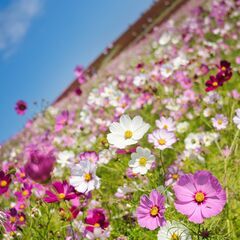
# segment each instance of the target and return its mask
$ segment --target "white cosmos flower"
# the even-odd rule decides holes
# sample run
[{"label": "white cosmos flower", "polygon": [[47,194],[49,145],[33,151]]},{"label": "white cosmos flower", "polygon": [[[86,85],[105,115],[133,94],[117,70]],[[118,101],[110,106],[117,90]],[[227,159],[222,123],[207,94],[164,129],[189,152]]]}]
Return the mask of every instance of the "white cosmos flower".
[{"label": "white cosmos flower", "polygon": [[236,110],[236,116],[234,116],[233,121],[236,125],[239,130],[240,128],[240,108],[239,108],[237,109]]},{"label": "white cosmos flower", "polygon": [[150,126],[150,125],[144,122],[141,116],[136,116],[132,119],[127,115],[122,115],[119,122],[114,122],[110,125],[109,130],[110,128],[110,132],[107,136],[107,139],[109,143],[113,145],[114,147],[122,149],[129,145],[135,144],[137,143],[139,139],[141,139],[148,130]]},{"label": "white cosmos flower", "polygon": [[100,180],[96,175],[96,168],[95,164],[94,164],[88,160],[83,160],[85,161],[80,161],[80,163],[71,167],[71,176],[69,180],[70,183],[76,190],[77,191],[81,193],[86,193],[95,189],[98,189],[100,186]]},{"label": "white cosmos flower", "polygon": [[166,78],[167,78],[172,75],[172,74],[174,70],[174,66],[170,63],[165,63],[167,64],[163,64],[161,67],[160,71],[162,76]]},{"label": "white cosmos flower", "polygon": [[159,231],[157,236],[158,238],[158,240],[174,240],[172,239],[181,240],[190,240],[192,239],[189,232],[188,228],[187,228],[183,225],[174,221],[171,223],[172,222],[167,222],[167,224],[165,226],[161,227]]},{"label": "white cosmos flower", "polygon": [[140,147],[137,147],[136,152],[132,153],[131,155],[131,159],[129,163],[129,165],[132,169],[133,173],[137,174],[138,173],[142,174],[142,175],[146,174],[149,169],[150,169],[152,165],[155,160],[155,156],[151,154],[151,152],[149,149]]},{"label": "white cosmos flower", "polygon": [[95,240],[102,240],[109,239],[110,233],[108,229],[103,229],[100,227],[94,227],[94,228],[93,232],[87,231],[86,235],[86,239]]},{"label": "white cosmos flower", "polygon": [[74,159],[75,155],[72,151],[68,151],[67,150],[60,152],[58,155],[57,159],[57,163],[61,165],[61,167],[67,167],[65,166],[69,165],[70,161]]},{"label": "white cosmos flower", "polygon": [[178,133],[183,133],[187,131],[189,127],[189,123],[186,121],[182,122],[181,122],[177,124],[176,129]]}]

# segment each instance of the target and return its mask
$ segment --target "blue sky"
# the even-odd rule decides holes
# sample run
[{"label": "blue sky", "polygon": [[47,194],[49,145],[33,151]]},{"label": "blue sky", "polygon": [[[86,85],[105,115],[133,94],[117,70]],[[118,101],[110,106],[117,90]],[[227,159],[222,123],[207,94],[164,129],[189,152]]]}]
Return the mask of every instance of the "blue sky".
[{"label": "blue sky", "polygon": [[[1,89],[0,100],[0,142],[5,141],[22,129],[26,121],[37,112],[41,110],[41,103],[43,99],[49,102],[53,102],[60,94],[74,79],[74,75],[73,70],[78,63],[86,67],[92,61],[133,22],[139,18],[141,14],[153,3],[153,0],[43,0],[0,0],[0,85]],[[22,117],[17,115],[14,110],[15,102],[20,99],[27,101],[29,109],[26,115]],[[34,102],[38,102],[37,106]]]}]

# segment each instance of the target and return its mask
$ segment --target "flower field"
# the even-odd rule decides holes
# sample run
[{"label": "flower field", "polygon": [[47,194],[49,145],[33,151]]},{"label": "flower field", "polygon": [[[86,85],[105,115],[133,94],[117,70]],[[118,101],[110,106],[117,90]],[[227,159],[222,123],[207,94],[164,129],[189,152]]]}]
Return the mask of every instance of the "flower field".
[{"label": "flower field", "polygon": [[[91,76],[85,73],[81,66],[76,67],[75,73],[79,86],[66,97],[27,122],[24,131],[1,147],[0,196],[0,207],[1,239],[23,239],[44,240],[65,239],[69,240],[90,239],[147,240],[198,240],[202,239],[223,240],[240,240],[240,146],[240,21],[240,0],[206,0],[200,6],[185,4],[177,15],[160,26],[155,26],[152,32],[137,41]],[[18,100],[15,111],[21,116],[27,111],[28,105],[22,100]]]}]

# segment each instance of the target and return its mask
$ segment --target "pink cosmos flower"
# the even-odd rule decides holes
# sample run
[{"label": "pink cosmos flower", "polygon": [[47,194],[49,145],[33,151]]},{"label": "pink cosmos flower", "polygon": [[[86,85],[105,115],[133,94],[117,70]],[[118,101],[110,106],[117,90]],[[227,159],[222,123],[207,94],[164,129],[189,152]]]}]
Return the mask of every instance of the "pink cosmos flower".
[{"label": "pink cosmos flower", "polygon": [[161,150],[163,150],[167,148],[172,148],[172,145],[176,142],[176,138],[174,133],[172,132],[170,132],[164,129],[159,129],[161,130],[156,130],[152,133],[148,135],[148,142],[154,144],[155,148],[157,148]]},{"label": "pink cosmos flower", "polygon": [[1,195],[6,192],[8,191],[9,186],[11,182],[11,178],[9,174],[6,174],[2,171],[0,171],[0,195]]},{"label": "pink cosmos flower", "polygon": [[24,101],[20,100],[16,103],[15,110],[16,111],[18,115],[24,115],[27,109],[27,103]]},{"label": "pink cosmos flower", "polygon": [[177,182],[181,175],[182,177],[183,173],[179,168],[177,165],[172,165],[168,167],[166,176],[165,177],[165,184],[166,186],[173,185]]},{"label": "pink cosmos flower", "polygon": [[96,162],[100,159],[99,158],[98,154],[94,151],[89,151],[85,152],[82,152],[79,156],[79,157],[81,161],[88,160],[92,162],[93,163],[98,163]]},{"label": "pink cosmos flower", "polygon": [[159,227],[165,225],[166,222],[164,217],[165,207],[164,208],[165,197],[156,190],[152,190],[151,194],[150,192],[150,197],[144,195],[141,197],[140,204],[136,211],[137,217],[138,222],[141,227],[144,227],[150,230],[154,230]]},{"label": "pink cosmos flower", "polygon": [[49,203],[58,202],[62,200],[70,200],[75,198],[76,196],[74,189],[74,188],[65,181],[62,182],[58,181],[57,181],[52,184],[53,188],[53,192],[52,192],[48,190],[46,191],[46,195],[47,195],[44,199],[45,202]]},{"label": "pink cosmos flower", "polygon": [[32,185],[30,184],[24,183],[24,185],[22,189],[20,190],[22,191],[17,191],[15,194],[16,198],[17,196],[18,201],[21,201],[22,200],[30,197],[32,192],[31,189],[32,191]]},{"label": "pink cosmos flower", "polygon": [[60,131],[65,127],[72,124],[73,122],[75,113],[73,112],[70,113],[69,111],[65,110],[63,111],[56,117],[55,128],[55,132],[59,132]]},{"label": "pink cosmos flower", "polygon": [[206,171],[198,171],[193,174],[186,174],[182,176],[179,180],[173,187],[175,193],[176,199],[174,204],[178,212],[188,216],[189,221],[199,224],[203,223],[204,219],[209,218],[218,214],[222,211],[226,202],[226,194],[218,181],[210,172]]},{"label": "pink cosmos flower", "polygon": [[174,121],[171,117],[167,118],[163,116],[159,118],[161,119],[160,120],[156,120],[156,126],[160,129],[164,129],[171,132],[176,130],[175,122]]}]

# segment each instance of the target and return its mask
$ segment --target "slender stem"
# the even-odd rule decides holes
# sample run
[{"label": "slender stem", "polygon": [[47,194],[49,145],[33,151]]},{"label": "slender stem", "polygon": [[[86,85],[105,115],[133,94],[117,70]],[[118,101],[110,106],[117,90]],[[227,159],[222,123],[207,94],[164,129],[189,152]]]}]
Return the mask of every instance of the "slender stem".
[{"label": "slender stem", "polygon": [[163,172],[164,177],[166,173],[164,165],[163,155],[163,151],[160,151],[160,164],[159,164],[162,168]]},{"label": "slender stem", "polygon": [[198,227],[198,231],[197,236],[198,234],[197,238],[198,237],[197,239],[200,240],[200,229],[201,225],[199,223]]}]

